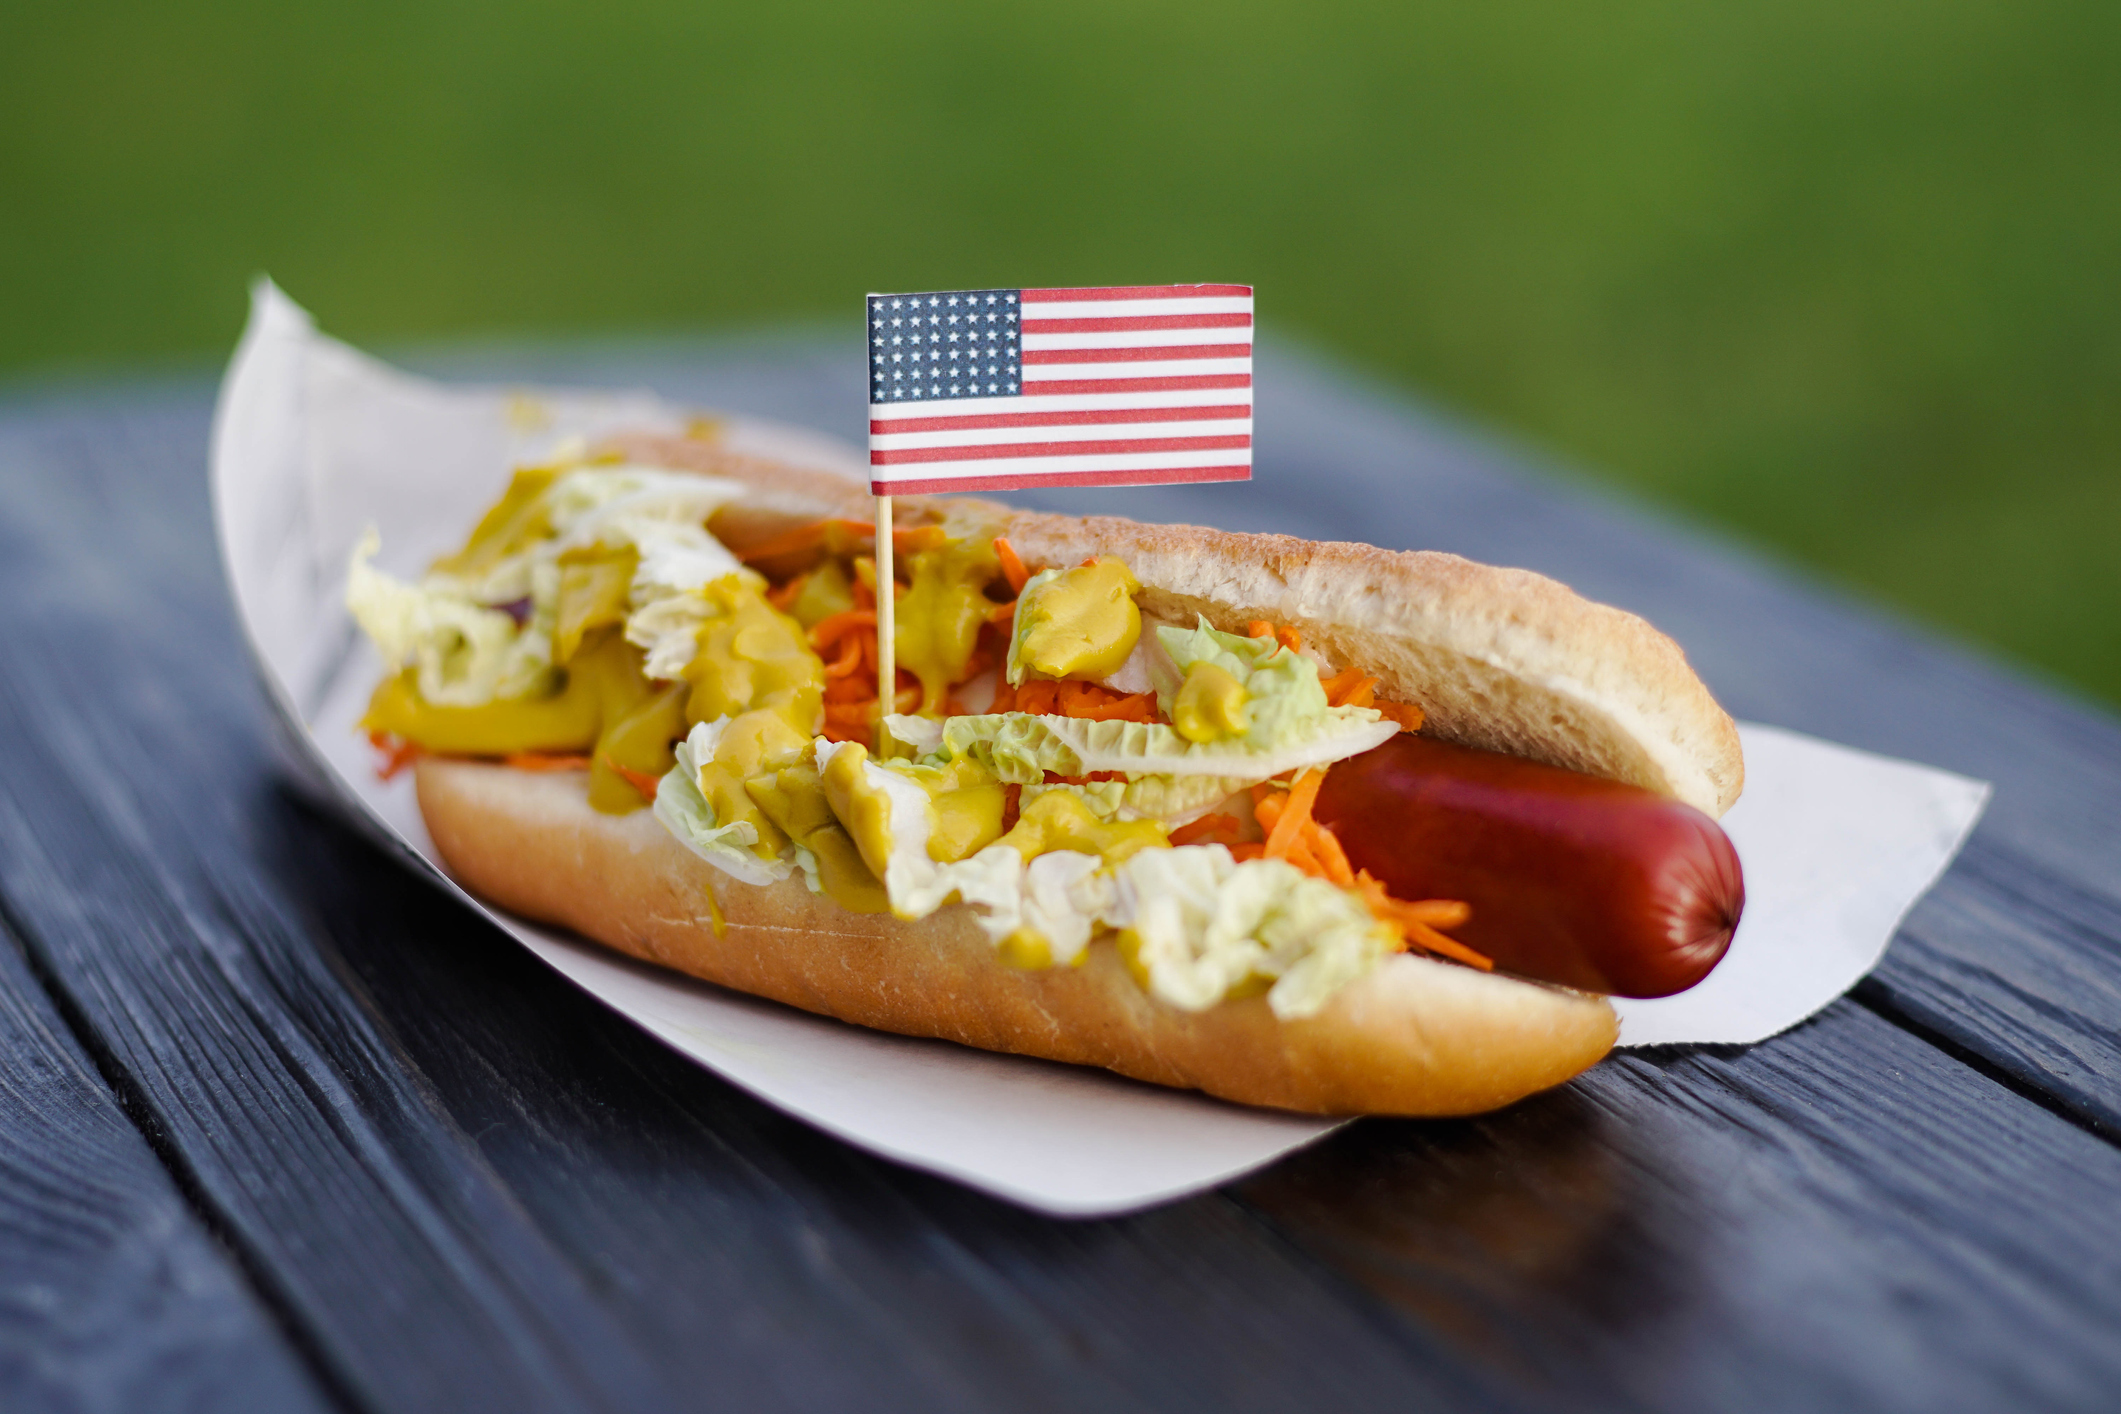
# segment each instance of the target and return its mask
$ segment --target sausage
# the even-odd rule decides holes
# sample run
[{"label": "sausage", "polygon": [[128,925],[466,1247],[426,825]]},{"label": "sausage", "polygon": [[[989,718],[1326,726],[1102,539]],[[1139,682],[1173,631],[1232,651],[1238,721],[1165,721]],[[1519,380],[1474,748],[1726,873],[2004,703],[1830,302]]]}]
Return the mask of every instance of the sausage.
[{"label": "sausage", "polygon": [[1470,919],[1451,933],[1510,972],[1590,991],[1630,997],[1659,997],[1687,989],[1708,973],[1727,950],[1743,908],[1743,878],[1734,847],[1713,819],[1688,806],[1645,789],[1527,760],[1405,734],[1327,771],[1314,807],[1314,818],[1334,831],[1353,867],[1371,872],[1396,899],[1459,899],[1470,905]]}]

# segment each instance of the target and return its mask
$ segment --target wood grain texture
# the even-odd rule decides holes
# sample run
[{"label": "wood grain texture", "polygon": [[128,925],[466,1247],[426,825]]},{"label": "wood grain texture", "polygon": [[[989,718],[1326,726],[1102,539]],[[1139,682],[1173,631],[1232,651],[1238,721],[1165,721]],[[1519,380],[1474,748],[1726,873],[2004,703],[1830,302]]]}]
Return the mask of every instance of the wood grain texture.
[{"label": "wood grain texture", "polygon": [[0,923],[0,1405],[14,1414],[60,1411],[156,1414],[160,1411],[325,1411],[334,1407],[225,1250],[212,1238],[33,978],[12,934]]},{"label": "wood grain texture", "polygon": [[[1467,1124],[1365,1124],[1243,1188],[1115,1222],[1055,1224],[849,1150],[733,1091],[597,1008],[493,930],[275,790],[204,528],[204,387],[0,411],[0,653],[0,886],[42,968],[93,1033],[264,1288],[368,1408],[1275,1408],[1329,1405],[1559,1408],[2090,1407],[2117,1382],[2116,1151],[1855,1005],[1752,1052],[1628,1059],[1555,1096]],[[1251,492],[1125,492],[1137,513],[1459,550],[1558,573],[1673,630],[1735,710],[1999,779],[1994,870],[2053,906],[2027,911],[1954,879],[1911,923],[1984,971],[1902,947],[1879,988],[1921,977],[1936,1027],[2024,1088],[2095,1096],[2110,1083],[2110,901],[2089,834],[2112,825],[2121,743],[2111,724],[1716,550],[1497,467],[1495,455],[1308,368],[1262,359],[1261,484]],[[570,353],[543,372],[635,382],[820,424],[859,425],[860,366],[831,346],[801,342],[635,360]],[[534,376],[535,359],[483,371]]]},{"label": "wood grain texture", "polygon": [[554,1410],[667,1408],[675,1397],[650,1360],[539,1235],[443,1116],[359,992],[311,939],[312,925],[260,884],[252,864],[264,784],[260,717],[215,575],[198,476],[201,407],[187,399],[178,412],[58,418],[29,454],[17,438],[0,439],[7,517],[0,520],[0,593],[19,609],[0,625],[0,737],[9,747],[0,782],[0,890],[37,966],[93,1031],[201,1197],[344,1387],[373,1408]]},{"label": "wood grain texture", "polygon": [[2121,1381],[2121,1151],[1983,1079],[1864,1009],[1844,1001],[1803,1029],[1744,1052],[1617,1057],[1564,1092],[1482,1120],[1424,1126],[1367,1122],[1243,1185],[1240,1191],[1281,1229],[1421,1326],[1452,1329],[1461,1348],[1532,1396],[1573,1406],[1655,1410],[1756,1409],[1998,1410],[2107,1408]]}]

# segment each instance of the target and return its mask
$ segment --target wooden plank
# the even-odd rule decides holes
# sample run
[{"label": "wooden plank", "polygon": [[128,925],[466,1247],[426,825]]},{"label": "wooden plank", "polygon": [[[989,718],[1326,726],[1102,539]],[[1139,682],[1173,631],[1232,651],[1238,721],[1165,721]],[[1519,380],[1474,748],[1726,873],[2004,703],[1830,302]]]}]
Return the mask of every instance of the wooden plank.
[{"label": "wooden plank", "polygon": [[176,1183],[128,1118],[31,973],[10,932],[0,924],[0,1405],[17,1414],[54,1410],[147,1414],[193,1410],[325,1411],[335,1407],[276,1320],[184,1199]]},{"label": "wooden plank", "polygon": [[1568,1089],[1484,1119],[1446,1124],[1365,1123],[1241,1186],[1242,1195],[1292,1238],[1421,1328],[1450,1330],[1459,1349],[1510,1380],[1522,1396],[1562,1407],[1689,1411],[1717,1408],[1955,1410],[2107,1408],[2121,1376],[2121,1151],[1976,1075],[1862,1008],[1844,1002],[1807,1027],[1743,1053],[1615,1058]]},{"label": "wooden plank", "polygon": [[145,1116],[187,1168],[196,1193],[305,1332],[340,1385],[374,1408],[557,1410],[674,1407],[674,1393],[565,1260],[549,1250],[396,1055],[390,1037],[281,899],[257,889],[244,852],[255,844],[252,809],[264,788],[259,710],[214,572],[199,473],[203,407],[187,399],[114,417],[90,412],[0,440],[0,592],[18,610],[0,623],[0,760],[0,888],[27,949],[131,1085]]}]

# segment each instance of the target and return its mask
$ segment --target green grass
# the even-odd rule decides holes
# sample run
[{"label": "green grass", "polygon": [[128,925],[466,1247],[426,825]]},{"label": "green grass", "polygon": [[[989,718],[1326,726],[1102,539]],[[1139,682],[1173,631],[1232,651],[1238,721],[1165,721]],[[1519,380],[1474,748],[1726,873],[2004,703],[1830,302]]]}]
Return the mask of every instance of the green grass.
[{"label": "green grass", "polygon": [[335,330],[358,341],[694,328],[787,315],[847,316],[865,288],[1236,278],[1259,284],[1263,316],[1556,452],[1564,461],[1765,544],[1843,583],[2121,702],[2121,6],[2020,0],[1530,3],[848,5],[448,0],[331,9],[228,1],[66,7],[0,3],[0,374],[226,348],[250,273],[267,268]]}]

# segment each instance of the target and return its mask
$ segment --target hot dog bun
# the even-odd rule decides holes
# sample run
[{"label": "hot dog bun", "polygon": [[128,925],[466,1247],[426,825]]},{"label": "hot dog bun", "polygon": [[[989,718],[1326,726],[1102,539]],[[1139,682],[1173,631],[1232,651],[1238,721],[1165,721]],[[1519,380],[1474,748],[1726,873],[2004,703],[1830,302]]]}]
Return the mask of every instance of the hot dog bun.
[{"label": "hot dog bun", "polygon": [[[985,503],[984,508],[1028,563],[1073,564],[1092,554],[1118,555],[1142,582],[1145,617],[1186,624],[1202,613],[1219,629],[1241,633],[1252,619],[1292,626],[1336,667],[1354,662],[1379,679],[1378,697],[1422,705],[1427,735],[1645,787],[1720,818],[1743,790],[1743,764],[1736,727],[1691,669],[1678,645],[1634,614],[1584,599],[1568,587],[1531,571],[1492,567],[1439,551],[1393,552],[1361,544],[1036,513]],[[865,489],[832,475],[733,455],[699,439],[642,436],[619,439],[614,447],[650,464],[690,468],[747,482],[758,493],[715,517],[716,534],[738,551],[792,525],[827,515],[869,520],[873,504]],[[966,500],[898,497],[900,525],[914,525]]]},{"label": "hot dog bun", "polygon": [[[851,913],[807,890],[799,876],[763,888],[734,882],[678,844],[648,812],[613,818],[590,810],[581,777],[429,758],[416,771],[421,807],[446,866],[469,889],[514,912],[573,929],[623,952],[733,988],[874,1028],[1077,1063],[1247,1103],[1309,1112],[1447,1115],[1485,1111],[1566,1080],[1604,1056],[1618,1029],[1604,998],[1410,956],[1393,957],[1305,1020],[1281,1021],[1256,997],[1189,1013],[1154,1000],[1127,973],[1112,946],[1092,946],[1082,967],[1029,972],[1008,968],[961,904],[915,922]],[[1736,731],[1672,643],[1641,620],[1528,571],[1491,568],[1452,555],[1025,512],[987,503],[910,496],[898,500],[902,526],[974,509],[1031,564],[1072,564],[1094,554],[1118,555],[1141,581],[1144,617],[1182,624],[1197,614],[1240,634],[1256,618],[1294,627],[1334,667],[1353,663],[1380,679],[1379,698],[1420,704],[1429,734],[1641,786],[1718,816],[1737,798],[1744,776]],[[703,438],[646,436],[615,439],[607,449],[630,460],[730,477],[753,490],[710,522],[716,535],[738,551],[819,517],[871,518],[867,489],[833,475],[734,455]]]},{"label": "hot dog bun", "polygon": [[[418,801],[450,874],[474,893],[525,916],[567,927],[627,954],[755,995],[878,1029],[1109,1069],[1146,1081],[1199,1090],[1241,1103],[1326,1114],[1458,1115],[1486,1111],[1567,1080],[1604,1056],[1616,1037],[1616,1017],[1604,999],[1410,956],[1394,957],[1335,995],[1316,1017],[1281,1022],[1258,997],[1190,1013],[1156,1002],[1133,981],[1110,946],[1091,947],[1084,966],[1023,972],[1004,965],[961,904],[916,922],[848,912],[807,890],[799,876],[763,888],[737,883],[686,851],[647,811],[617,818],[591,810],[580,773],[536,774],[488,764],[428,758],[417,765]],[[717,907],[727,924],[719,933],[711,921]]]}]

